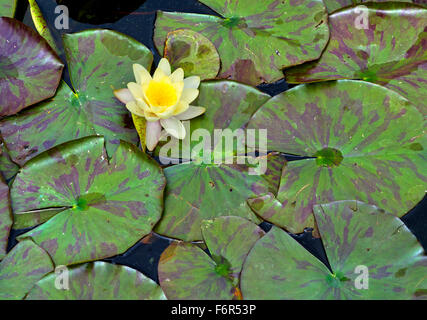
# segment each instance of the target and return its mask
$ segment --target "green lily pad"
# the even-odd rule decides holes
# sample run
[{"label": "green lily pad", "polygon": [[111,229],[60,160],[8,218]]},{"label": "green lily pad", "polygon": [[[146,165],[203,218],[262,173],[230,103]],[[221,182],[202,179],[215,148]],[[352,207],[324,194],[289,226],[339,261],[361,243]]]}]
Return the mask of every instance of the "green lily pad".
[{"label": "green lily pad", "polygon": [[[366,5],[366,2],[386,2],[389,0],[367,0],[369,1],[363,0],[323,0],[327,8],[329,13],[330,13],[339,9],[342,8],[355,4]],[[393,0],[396,2],[406,2],[410,3],[410,2],[425,6],[426,4],[425,0]]]},{"label": "green lily pad", "polygon": [[321,0],[280,1],[268,0],[256,3],[251,0],[200,0],[215,11],[222,17],[189,13],[158,12],[155,25],[154,40],[159,52],[163,52],[166,38],[169,32],[180,29],[190,29],[207,37],[216,47],[220,55],[222,66],[218,77],[224,79],[232,79],[245,83],[255,85],[265,82],[273,82],[283,78],[282,68],[296,65],[319,58],[329,38],[326,8]]},{"label": "green lily pad", "polygon": [[163,191],[166,181],[158,164],[135,146],[122,141],[112,159],[108,161],[104,146],[104,137],[87,137],[61,145],[43,153],[30,161],[20,170],[11,187],[12,206],[16,223],[28,224],[32,221],[34,225],[44,223],[19,237],[21,239],[30,238],[49,253],[56,265],[67,265],[100,259],[123,253],[145,235],[149,233],[160,218],[163,205]]},{"label": "green lily pad", "polygon": [[0,129],[13,161],[22,166],[30,159],[46,150],[65,142],[79,138],[94,135],[104,135],[107,141],[107,150],[110,155],[114,152],[121,140],[137,144],[138,136],[133,124],[131,115],[123,104],[114,97],[113,90],[127,87],[128,82],[134,81],[132,65],[137,62],[150,70],[153,57],[150,51],[143,45],[131,38],[117,32],[99,29],[83,31],[78,33],[64,35],[64,42],[71,79],[75,92],[63,81],[54,98],[35,107],[24,111],[17,116],[4,119],[0,124]]},{"label": "green lily pad", "polygon": [[[211,159],[215,156],[228,157],[245,154],[245,144],[241,139],[246,138],[243,130],[256,110],[268,100],[270,96],[253,87],[232,81],[209,81],[202,82],[199,88],[200,92],[198,97],[191,105],[206,107],[206,112],[202,115],[192,119],[184,125],[187,130],[186,137],[182,140],[171,137],[167,144],[160,142],[155,154],[162,158],[182,159],[187,160],[201,158]],[[222,148],[219,142],[220,135],[215,135],[215,130],[221,130],[224,137],[230,136],[233,140],[234,144],[232,148],[227,148],[227,143],[223,141]],[[240,128],[242,131],[243,135],[238,136]]]},{"label": "green lily pad", "polygon": [[9,154],[0,136],[0,176],[3,176],[4,179],[7,180],[11,179],[17,172],[19,168],[11,159]]},{"label": "green lily pad", "polygon": [[352,199],[380,206],[389,212],[402,217],[424,197],[427,188],[427,140],[422,116],[413,105],[396,93],[381,86],[361,81],[347,80],[340,81],[298,86],[271,99],[255,114],[247,128],[268,129],[268,149],[310,158],[291,162],[284,168],[277,197],[270,194],[249,200],[250,207],[263,218],[294,233],[302,232],[305,227],[315,227],[312,211],[313,204]]},{"label": "green lily pad", "polygon": [[0,175],[0,260],[3,259],[6,254],[6,250],[8,242],[9,235],[12,224],[12,216],[10,208],[9,189],[6,183]]},{"label": "green lily pad", "polygon": [[60,290],[55,287],[55,282],[58,276],[53,272],[36,283],[27,296],[25,300],[164,300],[166,299],[162,290],[155,282],[134,269],[124,266],[115,265],[103,262],[94,262],[72,267],[68,271],[68,282],[69,286],[68,290]]},{"label": "green lily pad", "polygon": [[10,18],[14,17],[15,12],[17,3],[17,0],[0,0],[0,17],[4,16],[5,17],[10,17]]},{"label": "green lily pad", "polygon": [[243,296],[248,299],[377,299],[383,300],[416,298],[426,293],[427,260],[422,247],[414,236],[400,219],[373,206],[354,201],[339,201],[315,206],[314,211],[323,243],[332,271],[295,241],[290,235],[276,227],[256,243],[246,259],[241,276],[241,285]]},{"label": "green lily pad", "polygon": [[2,97],[0,101],[0,116],[12,115],[29,106],[53,96],[58,86],[62,73],[63,65],[59,58],[43,38],[30,28],[19,21],[12,18],[0,17],[0,96]]},{"label": "green lily pad", "polygon": [[42,249],[30,240],[26,240],[17,244],[0,263],[0,300],[16,300],[23,299],[36,282],[40,280],[45,275],[54,270],[54,266],[48,254]]},{"label": "green lily pad", "polygon": [[253,213],[246,203],[246,199],[268,192],[276,193],[281,170],[285,162],[285,158],[275,154],[270,154],[264,157],[249,159],[266,163],[265,173],[260,174],[255,171],[251,172],[251,164],[224,163],[218,164],[208,164],[193,162],[172,166],[165,169],[165,175],[167,179],[167,186],[165,192],[164,212],[161,221],[156,226],[155,231],[162,235],[186,241],[202,240],[201,225],[202,221],[222,216],[237,216],[248,219],[256,223],[260,222],[259,218]]},{"label": "green lily pad", "polygon": [[342,79],[359,79],[382,85],[402,95],[414,104],[423,115],[427,117],[427,92],[425,88],[427,81],[427,10],[410,4],[402,3],[373,3],[367,4],[368,12],[369,29],[357,29],[354,22],[361,13],[354,8],[342,10],[330,16],[331,39],[322,56],[318,61],[286,70],[286,78],[289,83],[300,83]]},{"label": "green lily pad", "polygon": [[256,241],[264,235],[264,231],[255,224],[245,219],[238,217],[222,217],[204,222],[202,226],[202,232],[211,256],[210,256],[195,244],[174,242],[163,252],[159,262],[159,281],[168,299],[183,299],[222,300],[241,299],[240,291],[238,287],[240,274],[244,260]]},{"label": "green lily pad", "polygon": [[216,78],[220,70],[221,63],[219,55],[213,43],[207,38],[201,34],[188,29],[183,29],[170,32],[167,36],[164,52],[164,57],[168,59],[174,69],[181,68],[183,69],[186,76],[198,76],[203,80]]}]

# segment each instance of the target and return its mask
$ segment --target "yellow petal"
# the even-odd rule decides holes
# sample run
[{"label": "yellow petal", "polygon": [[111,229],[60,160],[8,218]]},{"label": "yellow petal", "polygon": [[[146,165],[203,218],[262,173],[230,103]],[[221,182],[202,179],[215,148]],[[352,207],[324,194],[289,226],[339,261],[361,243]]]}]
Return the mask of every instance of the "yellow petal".
[{"label": "yellow petal", "polygon": [[144,111],[144,117],[145,117],[147,121],[151,122],[154,121],[158,121],[159,119],[154,113],[150,112]]},{"label": "yellow petal", "polygon": [[199,90],[190,88],[184,88],[180,99],[182,102],[190,104],[191,103],[197,98],[199,94]]},{"label": "yellow petal", "polygon": [[126,108],[132,113],[137,115],[140,116],[144,117],[145,115],[143,110],[139,108],[136,102],[135,101],[131,101],[126,104]]},{"label": "yellow petal", "polygon": [[200,77],[196,76],[192,76],[185,79],[184,78],[184,82],[185,88],[193,89],[197,89],[199,87],[200,83]]},{"label": "yellow petal", "polygon": [[163,111],[161,112],[155,112],[156,116],[157,116],[161,119],[166,119],[172,117],[178,105],[175,105],[170,107],[165,107]]},{"label": "yellow petal", "polygon": [[183,82],[184,78],[184,72],[182,68],[179,68],[173,72],[170,77],[170,78],[172,82]]},{"label": "yellow petal", "polygon": [[183,81],[179,82],[176,82],[171,85],[174,87],[178,101],[180,100],[184,89],[184,82]]},{"label": "yellow petal", "polygon": [[182,139],[186,136],[186,132],[185,128],[181,122],[181,121],[174,117],[171,118],[167,119],[161,119],[160,122],[162,126],[169,134],[178,139]]},{"label": "yellow petal", "polygon": [[129,89],[124,88],[124,89],[115,90],[113,93],[118,100],[123,103],[126,104],[130,102],[135,100]]},{"label": "yellow petal", "polygon": [[163,57],[160,61],[158,66],[154,74],[153,79],[157,81],[164,77],[165,76],[169,77],[171,74],[171,67],[168,60],[164,58]]},{"label": "yellow petal", "polygon": [[187,103],[185,103],[181,101],[177,104],[175,111],[174,112],[174,116],[181,114],[186,111],[189,107],[189,104]]},{"label": "yellow petal", "polygon": [[151,112],[151,110],[147,103],[142,99],[139,98],[135,100],[138,106],[139,107],[143,110],[149,112]]},{"label": "yellow petal", "polygon": [[150,74],[142,65],[138,64],[134,64],[133,67],[133,69],[136,81],[139,84],[143,84],[152,80],[152,78]]},{"label": "yellow petal", "polygon": [[127,86],[130,91],[135,99],[139,99],[138,98],[142,99],[144,96],[142,88],[142,86],[136,83],[132,82],[129,82]]},{"label": "yellow petal", "polygon": [[205,113],[206,109],[203,107],[193,106],[189,106],[186,111],[177,115],[176,118],[180,120],[189,120],[199,116]]}]

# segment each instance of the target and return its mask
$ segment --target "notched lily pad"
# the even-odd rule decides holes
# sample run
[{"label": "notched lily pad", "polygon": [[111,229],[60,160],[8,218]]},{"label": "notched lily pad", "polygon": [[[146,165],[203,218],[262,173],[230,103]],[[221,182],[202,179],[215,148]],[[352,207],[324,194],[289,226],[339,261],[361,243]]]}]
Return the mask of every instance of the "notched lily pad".
[{"label": "notched lily pad", "polygon": [[245,83],[255,85],[265,82],[273,82],[283,78],[282,68],[296,65],[319,58],[329,38],[326,8],[321,0],[309,0],[287,1],[267,0],[255,3],[251,0],[201,0],[201,2],[216,11],[222,17],[189,13],[158,12],[155,27],[154,40],[159,52],[163,52],[166,38],[169,32],[180,29],[190,29],[201,34],[209,39],[216,47],[220,55],[222,66],[218,78],[235,80]]},{"label": "notched lily pad", "polygon": [[332,269],[331,271],[321,262],[307,251],[289,235],[281,229],[275,227],[255,244],[244,263],[241,279],[241,285],[243,296],[248,299],[384,299],[408,299],[419,298],[426,287],[427,259],[420,244],[400,219],[373,206],[354,201],[339,201],[315,206],[314,212],[328,260]]},{"label": "notched lily pad", "polygon": [[396,93],[381,86],[361,81],[341,80],[340,81],[298,86],[271,99],[255,114],[247,128],[266,129],[268,133],[268,145],[271,150],[310,158],[302,160],[289,162],[283,172],[277,197],[270,194],[263,195],[259,198],[249,200],[250,206],[263,218],[294,233],[300,233],[307,227],[315,227],[312,212],[313,205],[332,201],[353,199],[380,206],[389,212],[402,217],[424,197],[427,188],[427,163],[426,136],[422,116],[413,105]]},{"label": "notched lily pad", "polygon": [[17,3],[17,0],[0,0],[0,17],[14,17],[15,12]]},{"label": "notched lily pad", "polygon": [[[281,171],[286,159],[274,153],[267,156],[256,158],[248,158],[246,163],[239,165],[236,161],[231,164],[224,163],[220,164],[208,164],[193,162],[172,166],[165,169],[165,175],[167,179],[167,185],[165,193],[165,206],[162,219],[156,226],[155,231],[166,236],[187,241],[194,241],[203,239],[200,229],[203,220],[224,216],[237,216],[248,219],[256,223],[260,222],[259,218],[253,213],[246,203],[247,198],[269,192],[276,193]],[[265,172],[259,171],[252,167],[265,168]]]},{"label": "notched lily pad", "polygon": [[173,31],[167,35],[164,51],[164,57],[168,59],[174,69],[181,68],[183,69],[186,76],[199,76],[202,80],[213,79],[218,75],[221,65],[219,55],[213,43],[207,38],[201,34],[188,29],[183,29],[179,30]]},{"label": "notched lily pad", "polygon": [[68,282],[69,288],[66,290],[57,289],[55,283],[58,276],[54,273],[49,274],[35,284],[27,296],[25,300],[162,300],[166,299],[162,290],[155,282],[134,269],[124,266],[115,265],[103,262],[94,262],[69,268],[68,273]]},{"label": "notched lily pad", "polygon": [[10,206],[9,189],[4,179],[0,175],[0,261],[6,254],[6,250],[8,242],[9,235],[12,224],[12,215]]},{"label": "notched lily pad", "polygon": [[42,249],[30,240],[26,240],[17,244],[0,263],[0,300],[18,300],[23,299],[28,292],[33,286],[39,280],[54,269],[54,266],[48,254]]},{"label": "notched lily pad", "polygon": [[423,115],[427,117],[427,92],[425,88],[427,81],[427,10],[411,4],[403,3],[366,3],[367,23],[365,30],[362,24],[358,29],[355,23],[362,13],[357,7],[340,10],[329,17],[329,22],[331,30],[331,38],[321,58],[317,61],[286,70],[286,78],[288,83],[301,83],[343,79],[360,79],[384,86],[402,95],[414,104]]},{"label": "notched lily pad", "polygon": [[114,97],[113,90],[126,87],[128,82],[135,81],[131,65],[138,63],[149,69],[153,58],[151,52],[143,45],[131,38],[117,32],[102,29],[82,31],[78,33],[64,35],[64,42],[71,79],[75,92],[63,81],[60,86],[56,95],[50,100],[25,111],[18,116],[7,118],[0,122],[0,130],[12,157],[15,162],[22,166],[30,159],[44,151],[67,141],[96,134],[105,136],[107,143],[107,150],[110,155],[114,152],[121,140],[137,144],[138,136],[132,122],[131,116],[123,104]]},{"label": "notched lily pad", "polygon": [[0,17],[0,96],[2,97],[0,101],[0,116],[12,115],[29,106],[53,96],[58,86],[62,73],[63,65],[59,58],[44,39],[33,30],[25,25],[21,22],[12,18]]},{"label": "notched lily pad", "polygon": [[163,252],[159,264],[159,281],[168,299],[180,299],[235,300],[242,299],[239,287],[239,278],[243,263],[248,253],[258,239],[264,235],[264,231],[255,224],[245,219],[238,217],[220,217],[213,220],[205,220],[202,225],[203,237],[210,252],[210,256],[197,245],[188,243],[174,242]]},{"label": "notched lily pad", "polygon": [[163,190],[166,182],[161,169],[158,164],[135,146],[122,141],[112,159],[108,162],[103,137],[87,137],[61,145],[47,151],[28,162],[20,171],[15,179],[11,188],[11,194],[15,223],[27,226],[44,223],[21,236],[18,239],[30,238],[48,252],[57,265],[66,265],[105,258],[122,253],[151,231],[160,218],[163,206]]}]

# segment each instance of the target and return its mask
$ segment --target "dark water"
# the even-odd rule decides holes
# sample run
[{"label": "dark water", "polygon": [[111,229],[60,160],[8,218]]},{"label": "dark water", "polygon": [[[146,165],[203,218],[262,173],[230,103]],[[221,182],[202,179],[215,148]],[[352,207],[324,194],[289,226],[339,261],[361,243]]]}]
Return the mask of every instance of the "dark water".
[{"label": "dark water", "polygon": [[[213,11],[196,0],[123,0],[119,1],[91,0],[37,0],[49,26],[54,26],[55,17],[54,8],[59,4],[67,5],[70,11],[70,21],[69,30],[59,30],[50,28],[59,45],[61,33],[72,33],[93,28],[105,28],[115,30],[131,36],[145,45],[151,50],[155,58],[155,66],[161,57],[155,48],[152,38],[156,10],[186,12],[217,15]],[[104,260],[114,263],[128,266],[140,271],[157,282],[157,266],[161,253],[169,244],[171,240],[160,236],[155,235],[139,242],[123,254]],[[427,249],[427,196],[415,208],[402,218],[403,221],[419,240],[425,249]],[[320,239],[313,238],[309,229],[300,235],[292,235],[296,240],[315,256],[328,265],[325,253]],[[274,84],[258,86],[261,90],[271,95],[275,95],[292,87],[283,80]],[[33,24],[26,8],[26,0],[21,0],[19,4],[17,17],[29,25]],[[10,237],[9,250],[16,244],[15,237],[29,230],[13,230]],[[272,227],[268,223],[264,223],[260,226],[267,231]],[[290,162],[299,158],[288,156]],[[66,69],[64,78],[69,82]]]}]

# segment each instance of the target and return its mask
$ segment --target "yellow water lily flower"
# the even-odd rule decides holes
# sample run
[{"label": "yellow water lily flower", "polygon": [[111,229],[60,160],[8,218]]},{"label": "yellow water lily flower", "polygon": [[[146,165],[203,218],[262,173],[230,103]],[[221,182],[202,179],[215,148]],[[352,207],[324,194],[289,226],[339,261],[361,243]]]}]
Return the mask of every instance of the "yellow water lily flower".
[{"label": "yellow water lily flower", "polygon": [[127,89],[122,89],[114,91],[115,96],[122,102],[126,104],[127,109],[134,114],[143,117],[147,120],[146,137],[146,143],[148,150],[153,151],[163,133],[162,128],[169,134],[178,139],[183,139],[186,134],[185,128],[181,121],[191,119],[201,115],[205,112],[205,108],[197,106],[190,105],[199,95],[200,76],[192,76],[184,79],[184,72],[182,68],[177,69],[172,74],[169,60],[162,58],[153,76],[142,66],[138,64],[133,64],[133,69],[136,81],[128,84]]}]

